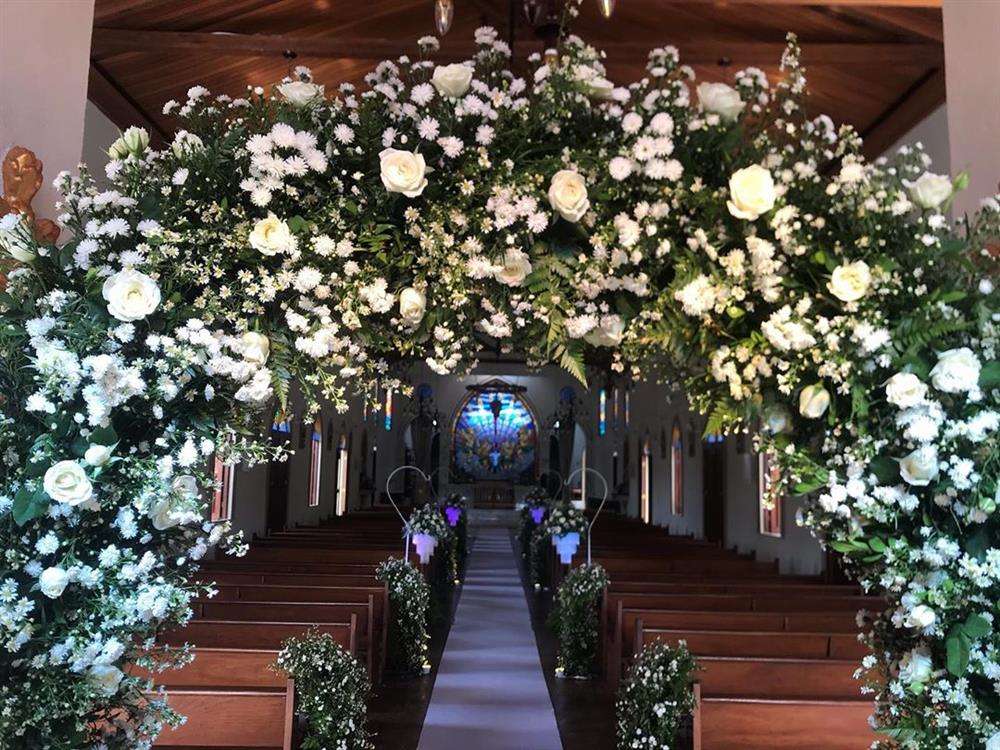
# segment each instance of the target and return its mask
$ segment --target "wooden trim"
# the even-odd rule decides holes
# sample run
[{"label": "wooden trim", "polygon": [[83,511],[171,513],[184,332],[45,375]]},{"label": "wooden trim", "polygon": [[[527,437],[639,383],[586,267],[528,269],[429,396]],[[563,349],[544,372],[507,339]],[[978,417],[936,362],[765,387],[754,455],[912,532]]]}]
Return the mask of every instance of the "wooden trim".
[{"label": "wooden trim", "polygon": [[[96,59],[125,52],[207,52],[238,55],[279,56],[290,50],[301,56],[340,59],[393,59],[405,53],[413,53],[417,50],[389,39],[346,37],[304,37],[289,35],[243,34],[212,32],[184,32],[95,28],[93,32],[92,53]],[[943,46],[935,43],[872,43],[818,42],[803,44],[803,61],[807,64],[920,65],[935,66],[943,65]],[[786,45],[780,42],[730,42],[707,39],[682,42],[677,45],[683,62],[691,64],[716,64],[723,60],[734,66],[775,64],[781,57]],[[600,45],[612,60],[646,60],[650,47],[647,43],[624,42],[608,42]],[[451,59],[468,59],[477,51],[474,44],[448,39],[435,57]],[[516,40],[521,53],[542,50],[543,44],[536,39]]]},{"label": "wooden trim", "polygon": [[91,59],[88,80],[88,99],[93,102],[103,114],[122,130],[132,125],[142,126],[149,132],[153,146],[158,147],[167,140],[166,134],[132,97],[119,86],[100,63]]},{"label": "wooden trim", "polygon": [[693,687],[695,700],[695,706],[693,720],[693,750],[701,750],[702,746],[702,726],[701,703],[701,687],[700,682],[695,682]]},{"label": "wooden trim", "polygon": [[915,36],[943,44],[943,25],[941,16],[933,17],[929,14],[913,14],[904,9],[880,7],[846,7],[829,10],[829,17],[849,18],[867,27],[878,31]]},{"label": "wooden trim", "polygon": [[864,153],[870,159],[876,158],[946,100],[945,74],[943,68],[934,68],[919,80],[883,114],[862,133],[864,140]]},{"label": "wooden trim", "polygon": [[295,684],[293,679],[287,680],[285,704],[284,719],[282,750],[292,750],[295,718]]}]

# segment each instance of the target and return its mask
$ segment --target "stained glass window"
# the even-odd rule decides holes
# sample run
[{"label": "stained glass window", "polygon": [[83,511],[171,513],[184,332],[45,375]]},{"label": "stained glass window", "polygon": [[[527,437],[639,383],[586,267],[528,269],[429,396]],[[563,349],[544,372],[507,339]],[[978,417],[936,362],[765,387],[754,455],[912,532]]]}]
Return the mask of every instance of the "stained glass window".
[{"label": "stained glass window", "polygon": [[524,401],[515,393],[498,389],[483,389],[469,395],[456,420],[453,435],[453,472],[455,481],[466,482],[481,480],[508,481],[527,483],[534,481],[536,462],[537,439],[534,418]]},{"label": "stained glass window", "polygon": [[391,390],[386,391],[385,406],[384,427],[386,431],[391,431],[392,427],[393,405],[393,391]]},{"label": "stained glass window", "polygon": [[322,450],[323,446],[322,422],[317,418],[313,424],[311,432],[308,507],[315,507],[319,505],[320,499]]},{"label": "stained glass window", "polygon": [[606,435],[607,421],[607,394],[605,389],[601,389],[599,393],[599,423],[598,427],[599,435],[602,436]]}]

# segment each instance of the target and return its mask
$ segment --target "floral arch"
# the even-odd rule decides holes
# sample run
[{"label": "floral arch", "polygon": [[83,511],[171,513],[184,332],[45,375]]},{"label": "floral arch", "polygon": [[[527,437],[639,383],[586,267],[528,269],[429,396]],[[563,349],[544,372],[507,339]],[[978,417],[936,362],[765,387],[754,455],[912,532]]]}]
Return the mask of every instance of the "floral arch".
[{"label": "floral arch", "polygon": [[259,462],[273,454],[259,427],[296,380],[313,411],[323,399],[343,406],[353,386],[400,389],[400,366],[419,358],[439,373],[466,373],[481,347],[522,350],[532,363],[557,362],[584,381],[589,367],[681,382],[712,433],[763,420],[762,444],[776,451],[787,490],[809,495],[803,521],[828,545],[842,552],[862,585],[885,594],[889,607],[869,625],[876,722],[891,743],[918,748],[975,747],[1000,742],[998,586],[997,324],[996,263],[984,252],[1000,217],[996,200],[954,229],[945,217],[956,182],[932,173],[919,150],[889,162],[865,163],[855,131],[802,113],[805,80],[791,39],[775,87],[759,69],[741,70],[730,85],[695,83],[673,47],[653,50],[644,79],[620,88],[605,79],[600,53],[571,36],[525,80],[509,70],[507,47],[490,28],[478,30],[479,51],[468,64],[435,66],[433,37],[420,40],[418,57],[379,64],[361,92],[345,84],[331,97],[302,70],[270,90],[231,99],[194,86],[184,101],[167,103],[181,125],[169,147],[153,151],[144,132],[131,128],[111,147],[110,190],[99,190],[87,175],[58,177],[69,242],[55,247],[14,214],[0,222],[0,245],[19,264],[0,299],[0,526],[5,554],[0,580],[0,736],[5,746],[145,748],[170,715],[162,701],[144,697],[145,682],[122,670],[158,632],[188,618],[196,563],[213,544],[241,541],[203,517],[207,457]]}]

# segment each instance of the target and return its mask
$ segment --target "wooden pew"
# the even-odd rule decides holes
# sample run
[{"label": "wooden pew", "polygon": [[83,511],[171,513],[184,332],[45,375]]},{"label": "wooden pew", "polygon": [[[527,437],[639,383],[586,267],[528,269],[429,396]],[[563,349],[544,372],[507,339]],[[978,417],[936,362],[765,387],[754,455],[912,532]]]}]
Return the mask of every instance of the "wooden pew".
[{"label": "wooden pew", "polygon": [[352,654],[357,654],[357,618],[353,615],[349,622],[339,623],[279,622],[251,622],[208,620],[193,620],[184,627],[166,633],[161,640],[168,645],[178,646],[190,643],[197,647],[279,650],[284,640],[294,636],[300,636],[311,628],[331,635],[337,643]]},{"label": "wooden pew", "polygon": [[288,679],[285,687],[276,689],[224,690],[198,689],[173,689],[167,694],[168,705],[187,718],[186,722],[175,730],[166,729],[153,745],[160,748],[264,748],[270,750],[292,750],[292,734],[294,723],[294,682]]}]

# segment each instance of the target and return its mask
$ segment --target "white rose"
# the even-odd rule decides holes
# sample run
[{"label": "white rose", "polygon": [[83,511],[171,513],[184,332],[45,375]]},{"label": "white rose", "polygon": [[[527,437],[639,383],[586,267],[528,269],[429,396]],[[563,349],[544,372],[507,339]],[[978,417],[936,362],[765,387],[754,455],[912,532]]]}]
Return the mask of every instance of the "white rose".
[{"label": "white rose", "polygon": [[269,357],[269,340],[267,336],[253,331],[247,331],[240,339],[239,349],[244,359],[249,362],[258,366],[263,366],[267,361]]},{"label": "white rose", "polygon": [[735,121],[745,106],[737,91],[724,83],[716,83],[702,82],[697,88],[698,99],[703,109],[707,112],[717,114],[725,121]]},{"label": "white rose", "polygon": [[900,472],[904,480],[909,484],[915,486],[926,486],[938,477],[939,465],[937,450],[936,446],[926,445],[914,450],[900,461]]},{"label": "white rose", "polygon": [[123,134],[108,148],[108,155],[113,159],[123,159],[131,154],[137,156],[141,155],[149,145],[150,139],[149,133],[144,128],[133,126],[125,130]]},{"label": "white rose", "polygon": [[88,670],[88,682],[101,694],[105,696],[112,696],[117,693],[121,682],[123,678],[123,674],[121,670],[111,665],[104,665],[98,664],[91,666]]},{"label": "white rose", "polygon": [[933,672],[933,666],[930,651],[927,647],[917,647],[907,652],[900,661],[899,668],[899,678],[908,685],[921,685],[929,680]]},{"label": "white rose", "polygon": [[496,274],[496,278],[502,282],[510,286],[520,286],[524,281],[527,276],[532,270],[532,265],[528,256],[524,251],[516,248],[511,248],[506,251],[503,262],[503,266]]},{"label": "white rose", "polygon": [[822,416],[826,411],[830,403],[830,393],[819,383],[802,388],[799,398],[799,411],[801,415],[811,419],[816,419]]},{"label": "white rose", "polygon": [[908,188],[912,199],[920,207],[926,209],[934,209],[941,205],[952,195],[953,189],[952,181],[949,177],[926,172],[915,181],[905,183]]},{"label": "white rose", "polygon": [[858,261],[851,263],[845,263],[835,269],[827,286],[831,293],[840,300],[846,302],[853,302],[863,297],[867,292],[870,286],[872,277],[869,266],[863,261]]},{"label": "white rose", "polygon": [[201,138],[194,134],[181,130],[175,136],[171,148],[174,155],[180,159],[190,154],[199,152],[204,149],[204,144]]},{"label": "white rose", "polygon": [[296,244],[295,238],[286,222],[282,221],[272,212],[265,218],[257,221],[249,237],[249,242],[251,246],[265,256],[271,256],[284,252],[288,252],[294,249]]},{"label": "white rose", "polygon": [[102,289],[102,294],[107,303],[108,312],[115,318],[124,322],[134,322],[145,318],[154,312],[160,304],[161,298],[160,288],[154,279],[147,275],[133,269],[127,268],[107,278]]},{"label": "white rose", "polygon": [[936,621],[936,614],[933,609],[923,604],[919,604],[913,608],[903,623],[908,627],[924,629],[931,627]]},{"label": "white rose", "polygon": [[69,582],[69,575],[64,569],[57,567],[49,567],[43,571],[39,577],[39,590],[46,596],[52,599],[60,597],[66,588]]},{"label": "white rose", "polygon": [[469,89],[473,75],[473,69],[467,65],[456,63],[442,66],[436,66],[431,78],[431,83],[442,96],[457,98],[463,96]]},{"label": "white rose", "polygon": [[31,241],[32,230],[25,215],[15,213],[11,213],[0,218],[0,249],[4,250],[14,259],[22,263],[31,263],[36,257]]},{"label": "white rose", "polygon": [[380,153],[380,173],[383,184],[389,192],[397,192],[411,198],[421,195],[428,182],[426,178],[427,169],[423,156],[418,153],[390,148],[387,148]]},{"label": "white rose", "polygon": [[281,96],[292,105],[300,108],[305,107],[323,97],[325,92],[324,86],[304,81],[291,81],[277,86],[276,89]]},{"label": "white rose", "polygon": [[620,344],[624,334],[624,323],[619,315],[607,315],[602,317],[600,324],[584,335],[584,340],[594,346],[600,346],[615,347]]},{"label": "white rose", "polygon": [[85,462],[90,465],[96,467],[103,466],[110,458],[112,454],[112,447],[95,444],[91,444],[86,451],[84,457]]},{"label": "white rose", "polygon": [[758,165],[752,165],[734,172],[729,181],[730,199],[727,203],[730,213],[735,217],[748,220],[755,220],[761,215],[771,210],[774,206],[777,196],[772,176],[768,170]]},{"label": "white rose", "polygon": [[148,514],[155,529],[162,531],[178,525],[182,521],[177,512],[185,500],[189,501],[197,498],[200,492],[196,478],[191,475],[181,475],[174,479],[171,486],[172,494],[162,498],[151,505]]},{"label": "white rose", "polygon": [[938,357],[938,361],[930,372],[930,379],[934,387],[943,392],[954,393],[973,391],[977,389],[981,368],[981,364],[972,350],[966,347],[944,351]]},{"label": "white rose", "polygon": [[416,327],[424,317],[426,306],[426,297],[423,292],[413,287],[407,287],[400,292],[399,297],[399,311],[404,323],[408,327]]},{"label": "white rose", "polygon": [[582,175],[573,170],[559,170],[552,178],[548,192],[548,196],[551,207],[555,210],[566,220],[572,222],[578,222],[590,207],[586,183]]},{"label": "white rose", "polygon": [[885,388],[887,401],[901,408],[907,408],[923,402],[926,396],[927,390],[926,384],[922,383],[918,377],[912,373],[895,373],[886,383]]},{"label": "white rose", "polygon": [[92,484],[84,469],[76,461],[64,460],[55,464],[46,471],[43,480],[43,486],[46,493],[55,501],[73,506],[77,506],[90,500],[92,496]]},{"label": "white rose", "polygon": [[581,84],[584,91],[590,96],[597,99],[606,100],[613,98],[614,94],[614,84],[606,78],[594,67],[587,65],[577,65],[574,69],[574,75],[577,81]]}]

